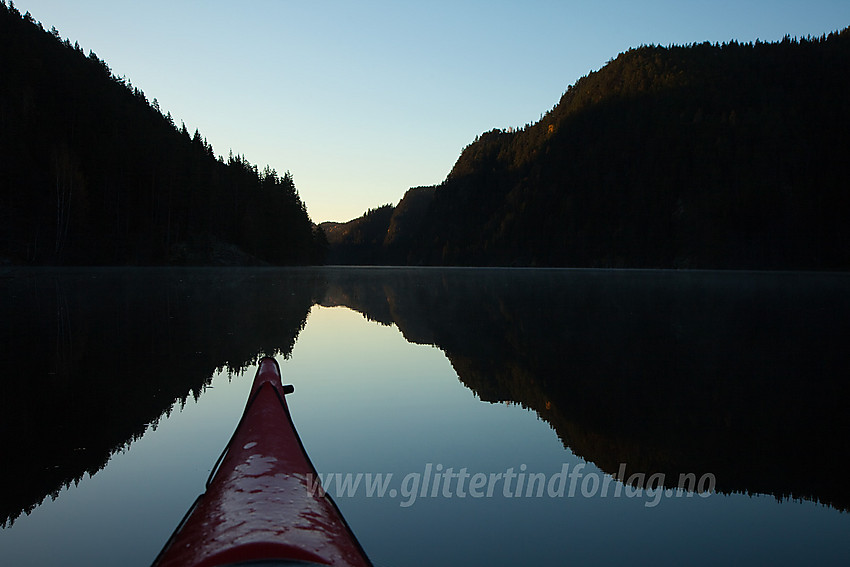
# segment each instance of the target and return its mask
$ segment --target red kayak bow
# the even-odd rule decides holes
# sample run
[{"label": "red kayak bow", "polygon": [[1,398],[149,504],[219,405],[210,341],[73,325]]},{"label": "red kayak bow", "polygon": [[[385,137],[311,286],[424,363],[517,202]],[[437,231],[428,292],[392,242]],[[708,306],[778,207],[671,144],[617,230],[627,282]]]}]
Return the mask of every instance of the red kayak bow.
[{"label": "red kayak bow", "polygon": [[292,386],[282,386],[278,364],[273,358],[263,358],[260,363],[244,413],[217,467],[213,469],[205,493],[200,496],[154,562],[154,567],[206,567],[249,564],[277,565],[310,564],[365,567],[372,565],[333,501],[317,488],[318,478],[293,425],[284,394],[292,392]]}]

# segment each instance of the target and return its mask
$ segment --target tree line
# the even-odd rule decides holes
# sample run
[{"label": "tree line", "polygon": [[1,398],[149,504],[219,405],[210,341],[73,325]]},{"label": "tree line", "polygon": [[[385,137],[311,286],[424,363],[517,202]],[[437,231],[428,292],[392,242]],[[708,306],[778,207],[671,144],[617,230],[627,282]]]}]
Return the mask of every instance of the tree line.
[{"label": "tree line", "polygon": [[130,81],[117,75],[93,51],[86,55],[78,44],[62,38],[56,28],[48,31],[28,13],[22,15],[12,3],[0,2],[0,212],[0,262],[19,264],[298,264],[322,262],[326,246],[318,228],[312,224],[289,171],[281,175],[268,166],[261,170],[240,155],[218,156],[197,129],[192,133]]}]

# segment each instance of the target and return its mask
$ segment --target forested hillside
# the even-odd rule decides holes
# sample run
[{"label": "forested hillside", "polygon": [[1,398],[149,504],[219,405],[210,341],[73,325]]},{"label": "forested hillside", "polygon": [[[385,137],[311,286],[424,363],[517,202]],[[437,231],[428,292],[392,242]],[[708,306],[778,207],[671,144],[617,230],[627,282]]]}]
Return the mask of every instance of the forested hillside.
[{"label": "forested hillside", "polygon": [[328,264],[350,264],[369,265],[385,263],[385,254],[383,244],[388,231],[394,210],[394,206],[386,204],[375,209],[369,209],[361,216],[346,223],[324,222],[319,225],[326,236],[329,247],[327,258]]},{"label": "forested hillside", "polygon": [[409,188],[397,206],[387,204],[375,209],[369,209],[362,216],[345,223],[325,222],[320,225],[326,235],[329,248],[327,262],[331,264],[368,265],[384,264],[401,265],[406,263],[410,248],[423,223],[434,196],[435,186]]},{"label": "forested hillside", "polygon": [[790,39],[775,43],[698,44],[668,47],[646,46],[630,50],[569,87],[555,107],[534,124],[522,128],[486,132],[465,148],[445,181],[437,187],[425,218],[413,234],[402,263],[460,265],[542,265],[592,267],[804,269],[850,270],[850,169],[848,131],[850,110],[850,34],[847,30],[820,38]]},{"label": "forested hillside", "polygon": [[31,264],[237,264],[254,263],[288,264],[320,262],[323,249],[290,174],[279,175],[268,167],[261,171],[240,155],[220,158],[197,130],[192,134],[125,78],[117,76],[102,59],[61,38],[58,30],[47,31],[28,14],[0,1],[0,263]]}]

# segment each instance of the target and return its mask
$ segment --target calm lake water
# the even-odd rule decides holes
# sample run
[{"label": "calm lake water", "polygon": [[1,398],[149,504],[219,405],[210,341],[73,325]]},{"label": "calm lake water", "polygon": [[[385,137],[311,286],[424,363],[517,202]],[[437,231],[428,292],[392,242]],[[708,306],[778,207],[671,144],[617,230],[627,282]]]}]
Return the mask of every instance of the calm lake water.
[{"label": "calm lake water", "polygon": [[273,354],[296,392],[287,399],[299,434],[326,486],[376,565],[594,565],[845,564],[850,554],[850,493],[847,480],[850,386],[850,279],[849,275],[566,270],[308,268],[243,270],[7,270],[0,272],[0,410],[0,480],[0,565],[149,565],[197,495],[242,413],[259,356]]}]

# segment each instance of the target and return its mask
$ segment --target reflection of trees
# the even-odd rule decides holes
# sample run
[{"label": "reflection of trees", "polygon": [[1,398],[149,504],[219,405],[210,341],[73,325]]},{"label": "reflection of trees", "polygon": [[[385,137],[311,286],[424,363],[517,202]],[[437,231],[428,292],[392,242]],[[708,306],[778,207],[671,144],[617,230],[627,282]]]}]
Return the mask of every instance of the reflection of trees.
[{"label": "reflection of trees", "polygon": [[255,362],[259,354],[289,354],[313,302],[315,278],[309,271],[295,270],[210,271],[104,270],[69,272],[29,272],[0,280],[6,301],[1,304],[0,334],[4,347],[0,353],[0,441],[5,463],[0,469],[0,523],[11,521],[22,512],[32,510],[46,495],[57,494],[62,487],[102,468],[113,453],[139,437],[176,403],[184,403],[189,395],[198,397],[217,368],[238,372]]},{"label": "reflection of trees", "polygon": [[842,509],[850,508],[850,496],[840,473],[848,458],[844,443],[850,426],[843,417],[850,393],[846,378],[850,363],[845,344],[850,332],[850,305],[844,276],[440,269],[322,269],[273,270],[119,270],[0,273],[0,341],[0,445],[6,464],[0,470],[0,522],[9,522],[64,486],[102,468],[113,453],[139,437],[177,402],[200,394],[217,368],[239,371],[254,362],[259,354],[289,353],[313,303],[347,306],[382,324],[396,324],[408,341],[439,346],[447,355],[463,383],[485,401],[513,401],[535,410],[573,451],[613,474],[624,461],[629,471],[664,472],[673,480],[680,472],[715,473],[719,490],[754,492],[818,500]]},{"label": "reflection of trees", "polygon": [[355,278],[330,276],[326,303],[344,304],[384,323],[395,322],[408,340],[436,345],[445,351],[462,381],[484,401],[518,401],[551,423],[567,447],[613,475],[621,462],[628,463],[629,471],[664,472],[670,481],[682,473],[715,473],[719,490],[774,494],[777,498],[810,498],[845,510],[850,504],[850,495],[839,472],[848,458],[844,442],[850,429],[844,417],[850,390],[846,380],[850,363],[845,344],[850,332],[850,305],[843,276],[683,273],[427,270],[419,272],[363,270]]}]

